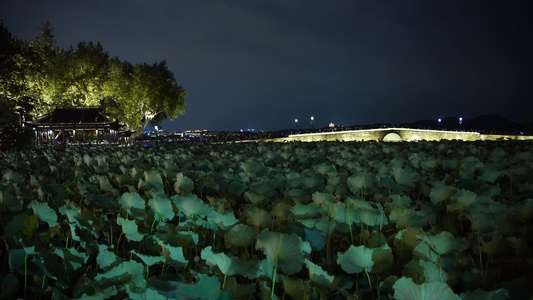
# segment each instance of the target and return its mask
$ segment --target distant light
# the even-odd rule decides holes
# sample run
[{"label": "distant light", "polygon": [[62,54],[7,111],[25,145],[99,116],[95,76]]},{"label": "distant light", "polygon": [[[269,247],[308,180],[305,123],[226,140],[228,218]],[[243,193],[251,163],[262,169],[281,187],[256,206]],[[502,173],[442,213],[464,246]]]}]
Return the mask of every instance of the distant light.
[{"label": "distant light", "polygon": [[461,117],[460,116],[459,121],[463,121],[463,118]]},{"label": "distant light", "polygon": [[298,121],[298,119],[295,119],[295,123],[299,122]]},{"label": "distant light", "polygon": [[440,117],[438,120],[439,123],[443,121],[442,120]]},{"label": "distant light", "polygon": [[329,126],[331,128],[335,127],[335,124],[334,123],[330,123]]},{"label": "distant light", "polygon": [[158,126],[155,126],[155,131],[158,131]]},{"label": "distant light", "polygon": [[313,115],[312,117],[311,115],[311,121],[315,120],[314,119]]}]

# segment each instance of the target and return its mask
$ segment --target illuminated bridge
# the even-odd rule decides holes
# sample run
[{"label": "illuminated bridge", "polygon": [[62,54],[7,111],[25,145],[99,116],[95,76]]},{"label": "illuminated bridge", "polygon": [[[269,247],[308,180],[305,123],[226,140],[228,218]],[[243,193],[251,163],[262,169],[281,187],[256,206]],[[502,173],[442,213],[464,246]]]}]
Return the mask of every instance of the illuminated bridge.
[{"label": "illuminated bridge", "polygon": [[272,141],[305,141],[309,142],[314,141],[400,141],[414,141],[425,140],[429,141],[452,140],[459,140],[468,141],[509,139],[514,140],[533,140],[533,136],[511,135],[496,135],[482,134],[478,132],[452,131],[429,130],[404,128],[380,128],[376,129],[370,129],[330,132],[313,133],[305,134],[295,134],[282,138],[272,139]]}]

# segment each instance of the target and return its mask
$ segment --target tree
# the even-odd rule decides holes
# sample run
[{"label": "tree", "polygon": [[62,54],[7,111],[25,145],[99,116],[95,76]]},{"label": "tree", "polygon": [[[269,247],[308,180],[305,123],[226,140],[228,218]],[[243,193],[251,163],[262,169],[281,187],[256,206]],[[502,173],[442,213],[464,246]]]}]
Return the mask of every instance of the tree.
[{"label": "tree", "polygon": [[[102,105],[107,114],[126,124],[129,129],[136,130],[140,124],[144,128],[148,123],[159,124],[166,118],[173,119],[184,112],[186,92],[177,82],[165,61],[152,64],[141,63],[134,65],[126,61],[122,62],[117,58],[111,58],[100,43],[80,42],[75,49],[71,46],[67,51],[58,47],[54,39],[53,28],[49,22],[43,22],[34,40],[24,43],[12,37],[5,27],[0,28],[0,36],[3,48],[8,49],[0,58],[3,72],[0,76],[0,86],[5,102],[10,99],[31,100],[35,107],[32,114],[39,116],[50,112],[57,106],[79,105],[84,106]],[[12,103],[10,105],[21,105]]]}]

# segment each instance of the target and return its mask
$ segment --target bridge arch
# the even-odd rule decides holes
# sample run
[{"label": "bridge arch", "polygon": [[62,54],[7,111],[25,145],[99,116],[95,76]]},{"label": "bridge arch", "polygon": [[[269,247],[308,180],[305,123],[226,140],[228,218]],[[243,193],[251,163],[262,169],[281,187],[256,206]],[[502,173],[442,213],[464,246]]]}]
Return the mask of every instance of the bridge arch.
[{"label": "bridge arch", "polygon": [[382,141],[387,142],[400,142],[405,140],[396,132],[387,132],[382,139]]}]

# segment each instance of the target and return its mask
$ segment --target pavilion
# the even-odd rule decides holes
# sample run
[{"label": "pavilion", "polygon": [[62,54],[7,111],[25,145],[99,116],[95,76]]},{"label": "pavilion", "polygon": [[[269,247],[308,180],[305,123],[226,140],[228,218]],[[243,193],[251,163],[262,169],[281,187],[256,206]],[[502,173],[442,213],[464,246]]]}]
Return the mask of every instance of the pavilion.
[{"label": "pavilion", "polygon": [[106,142],[109,143],[119,143],[127,141],[128,137],[121,135],[120,129],[124,126],[117,121],[112,119],[105,115],[101,106],[60,106],[50,113],[39,118],[34,121],[26,122],[24,126],[33,128],[35,132],[38,145],[47,144],[92,143],[98,144]]}]

